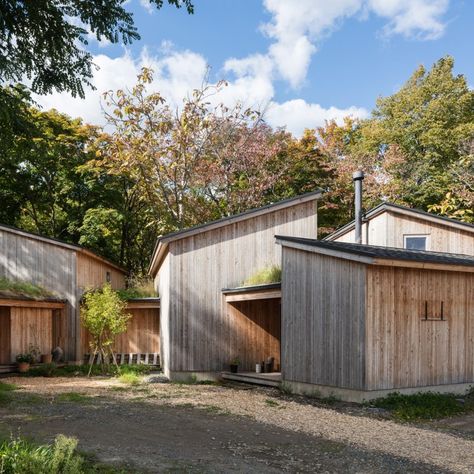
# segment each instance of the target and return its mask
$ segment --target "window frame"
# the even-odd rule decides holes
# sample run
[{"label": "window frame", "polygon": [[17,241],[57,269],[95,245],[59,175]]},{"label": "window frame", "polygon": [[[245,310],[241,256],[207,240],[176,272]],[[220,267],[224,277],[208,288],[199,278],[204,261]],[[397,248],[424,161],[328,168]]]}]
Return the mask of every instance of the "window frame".
[{"label": "window frame", "polygon": [[430,249],[430,234],[404,234],[403,237],[403,248],[409,250],[420,250],[418,249],[408,249],[407,244],[407,239],[412,238],[424,238],[425,240],[425,249],[419,251],[429,251]]}]

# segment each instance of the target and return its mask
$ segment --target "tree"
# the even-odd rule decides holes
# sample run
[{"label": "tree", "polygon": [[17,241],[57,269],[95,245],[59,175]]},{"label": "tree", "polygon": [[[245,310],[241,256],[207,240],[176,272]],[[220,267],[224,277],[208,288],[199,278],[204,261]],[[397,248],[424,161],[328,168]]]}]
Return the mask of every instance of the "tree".
[{"label": "tree", "polygon": [[[23,81],[25,76],[32,81],[32,90],[41,94],[49,93],[54,89],[61,91],[68,91],[74,96],[84,97],[84,85],[92,86],[91,81],[93,64],[91,54],[82,48],[88,44],[88,34],[94,34],[98,41],[105,39],[113,43],[122,41],[125,45],[141,38],[133,22],[133,15],[124,8],[125,0],[83,0],[79,1],[71,0],[2,0],[0,4],[0,79],[4,81]],[[167,0],[168,4],[180,7],[184,6],[190,14],[194,12],[191,0]],[[164,0],[150,0],[158,9],[163,6]]]},{"label": "tree", "polygon": [[111,287],[110,284],[106,284],[100,289],[87,291],[84,295],[84,301],[81,307],[81,319],[84,326],[88,331],[91,337],[90,345],[92,357],[89,372],[89,376],[96,356],[99,357],[103,373],[106,373],[111,359],[118,369],[113,348],[116,336],[126,331],[131,315],[125,312],[126,304]]},{"label": "tree", "polygon": [[159,93],[147,94],[146,85],[152,81],[152,70],[143,69],[134,88],[129,92],[121,91],[106,93],[107,104],[115,110],[106,117],[115,132],[100,136],[98,158],[91,165],[112,175],[126,175],[138,188],[143,201],[147,202],[154,210],[155,222],[161,232],[172,231],[261,205],[271,193],[273,187],[284,170],[271,166],[278,147],[272,131],[263,121],[259,113],[243,108],[239,105],[229,108],[221,104],[212,107],[210,99],[226,85],[221,82],[214,86],[206,85],[184,100],[181,108],[173,109]]},{"label": "tree", "polygon": [[361,122],[360,139],[352,148],[351,152],[356,155],[371,155],[372,159],[389,183],[386,190],[392,200],[426,210],[431,205],[441,202],[453,186],[453,170],[461,157],[463,145],[474,138],[474,92],[470,89],[464,76],[453,74],[454,59],[448,56],[441,59],[428,71],[421,65],[406,83],[397,93],[385,98],[380,98],[370,120]]}]

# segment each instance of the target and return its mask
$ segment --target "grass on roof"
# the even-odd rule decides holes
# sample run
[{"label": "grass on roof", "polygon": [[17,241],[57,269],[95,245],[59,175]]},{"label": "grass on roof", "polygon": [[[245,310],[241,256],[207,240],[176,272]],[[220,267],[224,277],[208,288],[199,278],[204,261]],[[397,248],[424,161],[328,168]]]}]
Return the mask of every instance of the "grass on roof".
[{"label": "grass on roof", "polygon": [[45,298],[54,296],[53,294],[40,286],[29,282],[17,280],[12,280],[2,277],[0,280],[0,292],[6,293],[15,296],[24,296],[32,298]]},{"label": "grass on roof", "polygon": [[131,279],[128,283],[128,288],[126,289],[117,290],[118,295],[121,299],[126,300],[137,298],[157,297],[157,293],[154,287],[153,281],[148,279]]},{"label": "grass on roof", "polygon": [[242,286],[247,286],[277,283],[281,282],[281,269],[278,265],[274,265],[269,267],[264,268],[256,272],[246,280],[243,282]]}]

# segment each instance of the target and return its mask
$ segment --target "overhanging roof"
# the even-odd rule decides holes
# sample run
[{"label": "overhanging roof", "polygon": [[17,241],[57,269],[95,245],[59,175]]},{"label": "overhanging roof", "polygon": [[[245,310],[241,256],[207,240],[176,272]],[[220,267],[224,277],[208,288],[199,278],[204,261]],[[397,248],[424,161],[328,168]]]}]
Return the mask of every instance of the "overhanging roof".
[{"label": "overhanging roof", "polygon": [[340,242],[302,238],[283,236],[276,236],[277,242],[284,246],[300,249],[333,257],[356,261],[369,264],[395,266],[399,266],[453,270],[458,270],[474,272],[474,256],[446,253],[395,248]]},{"label": "overhanging roof", "polygon": [[[437,224],[446,226],[474,233],[474,225],[450,218],[427,212],[422,210],[410,208],[392,203],[385,202],[366,212],[364,216],[365,220],[369,220],[385,212],[390,212],[424,220]],[[352,221],[325,237],[324,240],[333,240],[353,230],[355,226],[355,221]]]},{"label": "overhanging roof", "polygon": [[207,223],[199,225],[164,235],[158,239],[153,253],[149,270],[150,275],[156,274],[167,252],[168,243],[174,241],[185,238],[229,225],[265,214],[273,212],[300,204],[306,202],[319,199],[322,194],[321,189],[313,192],[301,195],[274,203],[258,208],[249,210],[239,214],[227,217]]},{"label": "overhanging roof", "polygon": [[21,236],[29,239],[47,243],[62,248],[82,253],[90,257],[100,261],[110,266],[123,273],[127,273],[126,270],[117,265],[105,258],[100,256],[97,254],[86,248],[76,244],[72,244],[53,238],[44,236],[13,227],[5,224],[0,224],[0,231],[2,231]]}]

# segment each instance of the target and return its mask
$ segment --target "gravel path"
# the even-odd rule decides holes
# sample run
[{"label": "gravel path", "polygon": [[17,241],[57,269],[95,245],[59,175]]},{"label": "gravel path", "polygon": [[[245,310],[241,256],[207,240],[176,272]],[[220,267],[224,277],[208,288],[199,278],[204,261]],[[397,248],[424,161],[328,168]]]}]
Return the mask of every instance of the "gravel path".
[{"label": "gravel path", "polygon": [[101,379],[49,379],[17,378],[5,380],[16,384],[24,390],[52,397],[61,392],[77,392],[95,396],[111,396],[117,398],[138,400],[162,406],[189,407],[200,407],[230,414],[250,417],[255,421],[283,429],[302,433],[365,450],[409,460],[415,463],[426,463],[440,470],[455,472],[474,472],[474,441],[435,431],[362,416],[355,416],[338,411],[282,399],[273,390],[244,390],[219,386],[160,384],[149,384],[135,388],[125,388],[115,380]]}]

